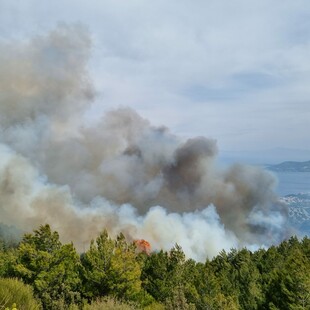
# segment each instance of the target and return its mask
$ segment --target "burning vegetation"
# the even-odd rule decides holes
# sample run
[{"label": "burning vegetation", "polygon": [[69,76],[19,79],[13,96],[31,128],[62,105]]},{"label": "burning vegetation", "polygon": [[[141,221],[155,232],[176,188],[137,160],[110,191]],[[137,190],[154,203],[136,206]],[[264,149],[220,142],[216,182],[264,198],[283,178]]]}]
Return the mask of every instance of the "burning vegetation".
[{"label": "burning vegetation", "polygon": [[139,240],[135,240],[134,242],[138,250],[138,251],[146,253],[148,255],[150,254],[151,250],[151,246],[149,242],[143,239],[137,239]]}]

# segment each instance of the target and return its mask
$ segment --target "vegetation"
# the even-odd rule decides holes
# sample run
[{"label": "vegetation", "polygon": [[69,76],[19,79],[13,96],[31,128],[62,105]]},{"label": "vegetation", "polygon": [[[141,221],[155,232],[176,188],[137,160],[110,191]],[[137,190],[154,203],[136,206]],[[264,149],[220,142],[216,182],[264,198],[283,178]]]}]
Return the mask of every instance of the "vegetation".
[{"label": "vegetation", "polygon": [[90,305],[85,305],[83,308],[83,310],[133,310],[137,308],[133,305],[128,304],[117,300],[110,297],[99,300],[97,300],[93,301]]},{"label": "vegetation", "polygon": [[228,252],[223,251],[211,260],[202,263],[186,258],[180,246],[176,245],[169,251],[159,251],[151,254],[139,251],[134,243],[128,243],[122,233],[114,240],[104,230],[91,244],[87,251],[79,256],[73,244],[61,244],[58,233],[51,230],[49,225],[44,225],[30,234],[26,234],[17,246],[2,242],[0,248],[0,309],[69,309],[74,310],[125,309],[159,309],[222,309],[268,309],[295,310],[310,309],[310,239],[306,237],[302,240],[293,237],[277,246],[252,252],[245,248],[240,250],[232,249]]},{"label": "vegetation", "polygon": [[15,309],[22,310],[37,310],[41,309],[39,303],[34,299],[32,288],[29,286],[16,279],[4,278],[0,278],[0,309],[7,309],[11,310]]}]

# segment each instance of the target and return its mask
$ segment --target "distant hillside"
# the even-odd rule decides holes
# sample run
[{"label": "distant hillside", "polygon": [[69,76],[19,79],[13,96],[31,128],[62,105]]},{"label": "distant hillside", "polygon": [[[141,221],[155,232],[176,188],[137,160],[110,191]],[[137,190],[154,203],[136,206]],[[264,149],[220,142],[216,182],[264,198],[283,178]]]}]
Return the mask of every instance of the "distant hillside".
[{"label": "distant hillside", "polygon": [[247,151],[235,151],[223,150],[222,147],[219,153],[219,158],[224,164],[228,164],[238,162],[257,165],[266,165],[267,163],[270,165],[275,165],[288,160],[292,161],[301,162],[306,161],[310,159],[310,149],[299,149],[281,148],[277,148]]},{"label": "distant hillside", "polygon": [[301,162],[291,161],[285,161],[285,162],[275,165],[271,165],[267,166],[268,169],[273,171],[282,172],[310,172],[310,161]]}]

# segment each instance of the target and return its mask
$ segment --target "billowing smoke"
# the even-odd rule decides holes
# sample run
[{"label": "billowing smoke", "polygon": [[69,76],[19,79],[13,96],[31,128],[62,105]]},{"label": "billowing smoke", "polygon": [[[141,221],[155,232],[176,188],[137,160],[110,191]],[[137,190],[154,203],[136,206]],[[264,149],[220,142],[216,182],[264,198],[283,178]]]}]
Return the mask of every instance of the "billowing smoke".
[{"label": "billowing smoke", "polygon": [[0,43],[0,222],[15,226],[24,231],[29,231],[46,222],[59,232],[64,241],[73,241],[80,250],[85,250],[90,240],[105,228],[113,235],[123,232],[129,240],[144,239],[149,241],[154,249],[169,249],[176,243],[180,244],[188,256],[201,260],[216,254],[222,249],[244,246],[267,246],[282,239],[286,233],[286,211],[278,202],[274,192],[275,180],[270,174],[257,168],[239,165],[235,165],[225,170],[219,169],[215,163],[217,148],[216,141],[202,137],[194,138],[184,141],[172,134],[164,127],[154,127],[130,108],[120,108],[104,114],[101,119],[92,125],[84,121],[84,115],[89,109],[95,93],[86,69],[90,48],[89,34],[82,27],[62,25],[46,36],[37,37],[30,42]]}]

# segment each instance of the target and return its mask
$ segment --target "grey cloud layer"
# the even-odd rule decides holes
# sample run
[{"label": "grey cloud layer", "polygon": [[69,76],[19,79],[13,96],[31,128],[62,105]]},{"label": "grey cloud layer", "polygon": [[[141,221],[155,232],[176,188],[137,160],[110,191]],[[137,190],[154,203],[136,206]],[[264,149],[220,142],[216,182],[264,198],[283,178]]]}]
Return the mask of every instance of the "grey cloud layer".
[{"label": "grey cloud layer", "polygon": [[[91,64],[92,75],[97,90],[105,98],[105,106],[114,107],[120,104],[130,106],[157,125],[169,123],[173,130],[185,136],[210,134],[216,137],[223,148],[232,150],[249,149],[263,149],[279,146],[293,148],[303,148],[310,143],[307,131],[310,116],[309,99],[309,71],[310,27],[309,23],[310,7],[308,0],[288,1],[277,0],[272,2],[265,0],[257,2],[241,0],[235,1],[197,1],[193,3],[186,1],[113,1],[109,0],[97,1],[56,0],[48,4],[35,0],[20,3],[7,0],[2,0],[0,6],[0,17],[1,39],[23,38],[38,31],[50,29],[59,21],[71,22],[80,21],[89,26],[95,42]],[[95,119],[97,110],[104,109],[99,99],[91,116]]]}]

